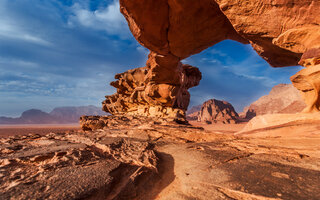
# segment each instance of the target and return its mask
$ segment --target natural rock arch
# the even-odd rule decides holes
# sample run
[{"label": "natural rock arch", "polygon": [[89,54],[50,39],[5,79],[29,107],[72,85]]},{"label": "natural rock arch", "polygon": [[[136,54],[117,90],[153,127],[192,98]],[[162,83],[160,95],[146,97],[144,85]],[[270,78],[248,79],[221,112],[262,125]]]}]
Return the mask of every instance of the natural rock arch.
[{"label": "natural rock arch", "polygon": [[[117,93],[107,97],[103,104],[103,109],[113,114],[121,114],[125,113],[159,117],[166,117],[184,120],[184,112],[188,107],[190,96],[188,89],[199,84],[201,73],[196,67],[182,64],[181,60],[199,52],[223,40],[230,39],[252,45],[255,51],[273,67],[297,66],[303,54],[306,59],[301,60],[301,64],[309,67],[296,76],[292,77],[293,84],[304,94],[308,108],[304,111],[309,112],[319,111],[319,77],[318,73],[320,66],[320,2],[311,0],[204,0],[198,1],[184,0],[120,0],[121,11],[127,20],[131,31],[134,36],[142,45],[150,50],[149,57],[145,67],[135,69],[116,75],[116,81],[110,84],[117,88]],[[307,59],[313,61],[303,62]]]}]

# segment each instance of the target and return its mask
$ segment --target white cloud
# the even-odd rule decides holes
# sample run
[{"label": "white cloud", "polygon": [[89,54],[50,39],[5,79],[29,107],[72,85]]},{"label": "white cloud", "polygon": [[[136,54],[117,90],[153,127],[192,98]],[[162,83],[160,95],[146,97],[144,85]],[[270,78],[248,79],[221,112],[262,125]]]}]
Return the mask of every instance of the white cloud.
[{"label": "white cloud", "polygon": [[20,24],[19,19],[15,19],[10,17],[6,4],[8,2],[5,0],[1,0],[0,7],[0,38],[4,38],[22,40],[28,42],[46,46],[48,46],[52,45],[50,42],[44,39],[38,35],[37,34],[34,30],[30,30],[22,24]]},{"label": "white cloud", "polygon": [[34,69],[38,67],[40,66],[37,63],[31,62],[24,60],[15,58],[15,59],[8,58],[2,57],[0,57],[0,66],[3,65],[12,65],[17,66],[28,69]]},{"label": "white cloud", "polygon": [[72,26],[76,25],[76,24],[93,29],[106,31],[109,34],[113,35],[117,35],[123,38],[127,38],[130,34],[127,23],[125,19],[120,12],[120,8],[119,1],[115,0],[111,4],[104,8],[101,8],[97,10],[93,11],[90,10],[88,5],[76,3],[72,6],[72,10],[73,14],[69,19],[68,23]]}]

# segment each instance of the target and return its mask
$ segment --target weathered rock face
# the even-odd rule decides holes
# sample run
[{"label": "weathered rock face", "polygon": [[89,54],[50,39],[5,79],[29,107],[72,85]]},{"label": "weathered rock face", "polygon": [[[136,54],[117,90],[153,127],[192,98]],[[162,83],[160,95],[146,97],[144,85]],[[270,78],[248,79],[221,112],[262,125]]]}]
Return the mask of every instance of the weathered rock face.
[{"label": "weathered rock face", "polygon": [[120,0],[121,10],[128,22],[131,30],[136,39],[144,46],[149,49],[162,55],[170,54],[182,59],[199,52],[225,39],[231,39],[243,42],[248,42],[236,33],[229,21],[220,10],[218,4],[211,0],[194,1],[174,0],[140,0],[139,2],[128,0]]},{"label": "weathered rock face", "polygon": [[127,112],[141,115],[166,116],[175,117],[184,116],[183,112],[188,107],[189,97],[187,89],[197,85],[200,79],[200,73],[197,69],[180,64],[180,60],[197,53],[221,41],[228,39],[251,44],[258,54],[273,66],[278,67],[297,65],[303,53],[315,48],[320,48],[320,1],[288,0],[254,0],[250,1],[236,0],[207,0],[197,1],[175,0],[142,0],[138,1],[120,0],[120,9],[127,20],[132,33],[139,42],[151,51],[146,67],[133,70],[116,76],[117,81],[112,84],[118,89],[118,93],[108,97],[104,103],[104,110],[114,114]]},{"label": "weathered rock face", "polygon": [[284,66],[296,65],[300,59],[301,55],[309,49],[320,46],[320,20],[319,15],[320,1],[289,0],[277,0],[273,1],[269,0],[252,0],[248,1],[238,0],[216,0],[222,11],[227,17],[237,32],[243,37],[250,41],[255,50],[266,60],[272,65],[277,67]]},{"label": "weathered rock face", "polygon": [[204,0],[200,1],[170,0],[142,0],[137,3],[129,0],[120,0],[121,10],[128,22],[133,34],[140,43],[150,50],[163,55],[171,54],[181,59],[201,51],[225,39],[231,39],[245,43],[250,42],[256,51],[266,60],[272,65],[277,67],[284,66],[297,65],[300,58],[303,53],[310,49],[320,47],[320,22],[319,15],[320,1],[288,0],[278,0],[274,1],[266,0],[255,0],[251,1],[233,0]]},{"label": "weathered rock face", "polygon": [[197,85],[198,85],[201,79],[201,74],[198,68],[182,64],[179,59],[173,56],[162,56],[154,53],[150,53],[146,67],[138,68],[116,75],[115,77],[117,81],[111,83],[111,85],[117,88],[117,93],[110,96],[106,96],[106,100],[103,103],[103,110],[112,114],[127,114],[160,117],[178,119],[184,120],[185,116],[185,112],[189,104],[190,96],[188,89]]},{"label": "weathered rock face", "polygon": [[242,118],[243,117],[247,119],[251,119],[256,116],[261,115],[267,114],[284,113],[297,113],[302,111],[305,106],[305,104],[302,99],[299,91],[290,84],[280,84],[272,88],[269,94],[260,98],[249,106],[244,109]]},{"label": "weathered rock face", "polygon": [[217,123],[232,124],[237,123],[239,119],[238,120],[239,117],[237,113],[231,104],[225,101],[221,101],[214,99],[212,99],[207,101],[203,104],[201,109],[198,115],[198,121],[209,123]]},{"label": "weathered rock face", "polygon": [[302,111],[307,113],[314,112],[319,112],[320,110],[320,54],[320,49],[311,49],[304,54],[300,62],[300,64],[307,68],[302,70],[295,75],[291,77],[291,80],[294,86],[300,91],[307,106],[307,107]]}]

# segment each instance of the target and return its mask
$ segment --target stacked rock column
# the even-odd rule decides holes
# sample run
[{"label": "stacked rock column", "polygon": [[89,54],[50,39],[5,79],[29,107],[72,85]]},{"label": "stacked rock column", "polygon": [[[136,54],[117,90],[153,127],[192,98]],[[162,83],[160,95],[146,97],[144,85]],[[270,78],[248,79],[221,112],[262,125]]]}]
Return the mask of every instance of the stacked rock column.
[{"label": "stacked rock column", "polygon": [[188,89],[198,85],[201,79],[201,73],[198,68],[182,64],[178,58],[170,54],[162,55],[151,52],[145,67],[135,69],[119,74],[114,77],[118,80],[111,83],[111,85],[117,88],[117,93],[110,96],[106,96],[106,100],[103,103],[103,110],[115,115],[120,114],[125,114],[142,116],[168,118],[181,121],[185,121],[185,112],[189,104],[190,96]]}]

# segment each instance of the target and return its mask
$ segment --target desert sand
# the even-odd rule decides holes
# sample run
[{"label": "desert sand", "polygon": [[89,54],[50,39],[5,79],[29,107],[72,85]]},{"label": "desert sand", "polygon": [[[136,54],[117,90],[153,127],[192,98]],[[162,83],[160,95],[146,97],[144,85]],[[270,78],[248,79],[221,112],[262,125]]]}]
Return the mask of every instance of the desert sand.
[{"label": "desert sand", "polygon": [[52,132],[53,133],[65,132],[70,131],[75,131],[80,129],[80,128],[79,124],[37,124],[23,125],[19,124],[21,125],[0,125],[0,137],[5,137],[17,135],[23,135],[34,134],[45,135]]},{"label": "desert sand", "polygon": [[190,124],[196,127],[201,127],[208,131],[211,131],[216,133],[229,134],[233,134],[240,131],[244,128],[247,123],[231,124],[221,124],[223,123],[217,124],[207,124],[203,122],[193,121],[189,121]]},{"label": "desert sand", "polygon": [[[269,199],[319,199],[320,171],[320,134],[318,130],[304,136],[291,134],[292,128],[285,126],[266,130],[270,133],[281,130],[282,135],[257,137],[251,134],[238,136],[229,133],[225,134],[211,129],[225,130],[232,133],[241,127],[229,126],[205,126],[206,130],[202,128],[188,125],[180,125],[165,121],[156,123],[149,119],[134,117],[129,118],[108,116],[112,124],[108,128],[92,131],[76,131],[24,136],[17,135],[0,139],[1,160],[0,165],[0,199],[140,199],[144,200],[155,199],[163,200],[176,199],[235,199],[239,200],[250,199],[264,200]],[[311,125],[299,124],[300,130]]]}]

